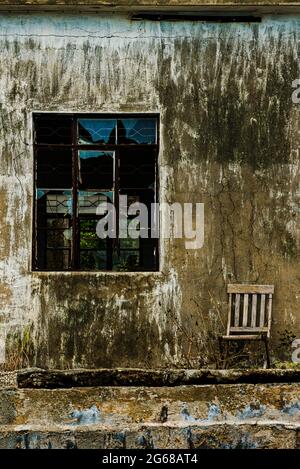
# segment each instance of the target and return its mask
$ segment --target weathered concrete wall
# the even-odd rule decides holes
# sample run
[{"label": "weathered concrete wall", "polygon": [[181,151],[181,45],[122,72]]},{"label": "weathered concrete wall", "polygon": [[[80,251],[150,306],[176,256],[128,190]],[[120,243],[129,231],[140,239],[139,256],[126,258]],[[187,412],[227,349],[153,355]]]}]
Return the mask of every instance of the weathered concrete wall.
[{"label": "weathered concrete wall", "polygon": [[170,425],[187,422],[191,423],[238,422],[251,423],[259,421],[282,423],[299,424],[300,411],[299,384],[262,385],[250,384],[232,385],[162,387],[158,388],[136,387],[121,387],[83,388],[44,390],[25,389],[21,390],[0,390],[1,406],[0,425],[6,425],[79,426],[97,424],[102,424],[106,426],[120,427],[136,423],[144,424],[151,423],[162,423],[166,422]]},{"label": "weathered concrete wall", "polygon": [[299,398],[299,383],[262,385],[244,384],[208,386],[148,387],[107,387],[60,389],[51,390],[47,389],[0,389],[0,448],[177,448],[299,448],[300,427],[299,422],[300,405]]},{"label": "weathered concrete wall", "polygon": [[131,425],[124,430],[105,428],[101,424],[91,429],[73,428],[42,428],[38,426],[19,426],[14,428],[0,427],[0,449],[299,449],[299,427],[287,424],[257,423],[249,424],[243,422],[233,425],[228,424],[192,425],[187,424],[181,427],[155,424],[151,425]]},{"label": "weathered concrete wall", "polygon": [[[8,360],[19,366],[19,348],[33,365],[56,367],[132,366],[157,367],[169,364],[185,364],[201,356],[201,365],[214,362],[214,337],[226,321],[226,282],[275,283],[273,337],[286,327],[300,337],[299,206],[299,106],[291,102],[292,81],[300,76],[300,16],[265,17],[261,24],[210,24],[186,22],[130,22],[125,15],[69,15],[49,13],[26,15],[2,14],[0,18],[0,155],[0,258],[1,280],[0,286],[2,339],[6,328],[9,332],[6,344]],[[205,242],[202,250],[186,251],[183,240],[161,241],[161,273],[31,273],[31,235],[33,184],[33,160],[31,126],[31,111],[125,112],[161,112],[161,144],[160,159],[161,201],[205,202]]]}]

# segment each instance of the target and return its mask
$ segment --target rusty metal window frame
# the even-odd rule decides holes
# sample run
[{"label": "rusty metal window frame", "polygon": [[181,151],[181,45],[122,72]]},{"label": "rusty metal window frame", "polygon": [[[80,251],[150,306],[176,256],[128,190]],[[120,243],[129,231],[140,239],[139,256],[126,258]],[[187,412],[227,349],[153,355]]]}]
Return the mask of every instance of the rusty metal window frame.
[{"label": "rusty metal window frame", "polygon": [[[91,151],[107,151],[114,152],[114,173],[113,190],[117,224],[116,231],[117,234],[116,239],[107,239],[108,269],[97,269],[89,270],[92,272],[114,272],[112,262],[112,258],[113,252],[120,252],[119,226],[118,227],[119,213],[119,196],[121,191],[127,189],[120,186],[120,178],[119,174],[120,162],[120,152],[122,148],[143,148],[152,149],[154,154],[155,176],[154,202],[158,202],[159,198],[159,174],[158,170],[159,138],[160,119],[158,113],[104,113],[70,113],[36,112],[33,115],[33,142],[34,164],[34,196],[33,219],[32,267],[33,271],[73,271],[88,272],[88,270],[80,269],[79,263],[80,251],[80,246],[78,202],[78,152],[82,150]],[[37,233],[38,229],[37,220],[37,202],[36,198],[37,182],[37,151],[44,148],[51,149],[70,149],[72,153],[72,230],[71,261],[68,269],[53,269],[39,268],[37,254]],[[125,144],[120,143],[110,144],[82,144],[78,143],[78,119],[138,119],[144,119],[151,118],[156,120],[156,144]],[[36,143],[36,121],[39,116],[52,118],[59,117],[69,117],[72,121],[72,144],[60,144]],[[159,238],[156,239],[155,246],[155,264],[152,269],[146,269],[140,268],[127,270],[130,272],[141,271],[150,272],[159,270]],[[146,188],[135,187],[129,190],[136,191],[148,190]],[[97,218],[96,215],[90,218]]]}]

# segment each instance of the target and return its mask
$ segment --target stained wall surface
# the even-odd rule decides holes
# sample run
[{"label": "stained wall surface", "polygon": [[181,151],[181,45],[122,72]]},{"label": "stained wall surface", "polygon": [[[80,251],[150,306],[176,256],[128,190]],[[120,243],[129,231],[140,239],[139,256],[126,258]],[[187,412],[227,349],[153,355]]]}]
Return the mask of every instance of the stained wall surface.
[{"label": "stained wall surface", "polygon": [[[274,358],[278,353],[278,336],[286,328],[300,338],[300,279],[299,258],[300,242],[299,181],[300,105],[292,101],[292,82],[300,77],[300,15],[265,16],[261,23],[220,24],[185,21],[174,22],[130,21],[126,13],[33,13],[29,14],[1,13],[0,20],[0,299],[1,342],[6,349],[6,360],[17,366],[22,355],[30,365],[58,368],[132,366],[145,367],[211,365],[215,362],[216,335],[224,330],[226,319],[226,286],[228,282],[250,282],[275,284],[274,315],[272,330]],[[184,240],[161,240],[161,270],[155,273],[40,273],[31,271],[33,191],[32,115],[33,111],[70,112],[160,112],[160,202],[200,202],[205,204],[205,237],[203,249],[186,250]]]}]

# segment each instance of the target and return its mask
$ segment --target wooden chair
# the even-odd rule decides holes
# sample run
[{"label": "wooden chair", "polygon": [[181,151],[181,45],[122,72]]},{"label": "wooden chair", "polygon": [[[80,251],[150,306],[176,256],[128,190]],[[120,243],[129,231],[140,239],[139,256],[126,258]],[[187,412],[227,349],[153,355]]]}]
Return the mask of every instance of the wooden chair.
[{"label": "wooden chair", "polygon": [[[270,336],[272,313],[272,298],[274,291],[274,285],[229,284],[227,290],[229,297],[228,319],[227,326],[227,334],[219,337],[221,353],[225,364],[228,354],[228,341],[242,341],[259,340],[263,341],[265,345],[267,368],[270,368],[270,360],[268,344]],[[226,344],[226,353],[224,358],[223,347],[223,340]]]}]

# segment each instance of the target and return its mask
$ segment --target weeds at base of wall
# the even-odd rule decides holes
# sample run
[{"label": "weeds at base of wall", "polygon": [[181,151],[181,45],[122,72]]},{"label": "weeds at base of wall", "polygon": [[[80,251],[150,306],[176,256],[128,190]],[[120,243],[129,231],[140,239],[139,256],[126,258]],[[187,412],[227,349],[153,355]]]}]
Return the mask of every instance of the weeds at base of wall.
[{"label": "weeds at base of wall", "polygon": [[0,364],[0,371],[12,371],[24,368],[30,367],[34,353],[34,347],[32,338],[33,326],[34,325],[30,325],[21,330],[19,329],[14,329],[8,332],[6,338],[6,342],[5,363]]},{"label": "weeds at base of wall", "polygon": [[[183,357],[184,365],[190,368],[206,368],[210,369],[235,368],[243,369],[250,368],[262,368],[266,361],[264,344],[261,342],[233,342],[228,344],[228,356],[225,362],[219,346],[218,337],[224,334],[225,328],[224,319],[225,315],[222,312],[222,303],[216,300],[209,290],[210,300],[213,312],[213,322],[206,317],[203,313],[199,303],[193,297],[193,301],[197,306],[197,313],[202,326],[201,335],[195,335],[192,330],[182,325],[178,324],[178,328],[185,337],[189,345]],[[300,369],[300,364],[291,362],[293,348],[292,344],[296,337],[291,330],[286,329],[278,334],[277,341],[278,345],[274,345],[270,350],[271,360],[271,367],[285,369]]]},{"label": "weeds at base of wall", "polygon": [[199,334],[195,335],[190,329],[181,325],[177,325],[180,330],[189,344],[189,346],[184,356],[184,365],[193,368],[221,369],[224,368],[262,368],[265,362],[264,347],[253,343],[228,343],[228,356],[225,362],[219,343],[219,336],[224,334],[225,329],[224,316],[222,312],[222,303],[216,300],[210,291],[208,292],[213,313],[210,318],[204,317],[199,303],[193,297],[193,302],[196,304],[199,317],[199,322],[201,322],[201,337]]},{"label": "weeds at base of wall", "polygon": [[291,369],[300,370],[300,363],[296,363],[288,361],[276,361],[273,363],[273,367],[277,369]]},{"label": "weeds at base of wall", "polygon": [[278,339],[279,344],[277,348],[278,356],[280,360],[280,361],[289,362],[291,359],[292,354],[293,350],[292,346],[293,342],[296,338],[296,336],[291,330],[287,329],[286,329],[278,334],[279,340]]},{"label": "weeds at base of wall", "polygon": [[[200,335],[196,333],[191,329],[179,322],[175,314],[173,318],[178,330],[185,339],[188,345],[184,353],[180,362],[170,364],[174,368],[182,368],[197,369],[202,368],[211,369],[234,368],[244,369],[249,368],[262,368],[265,362],[264,345],[255,343],[244,343],[234,342],[229,344],[228,349],[228,356],[225,363],[219,345],[218,338],[224,331],[223,317],[220,310],[220,305],[213,303],[214,315],[214,325],[204,319],[200,307],[198,312],[203,328]],[[0,371],[8,372],[30,367],[34,361],[33,325],[30,325],[21,330],[15,328],[8,333],[6,339],[6,346],[5,363],[0,364]],[[296,336],[291,331],[286,329],[279,334],[278,346],[275,348],[272,359],[272,367],[278,369],[300,369],[300,363],[293,363],[291,360],[292,348],[292,343]],[[216,332],[216,324],[220,326]]]}]

